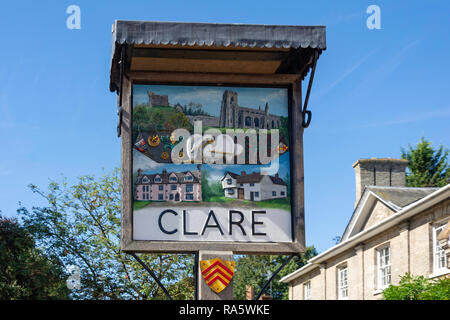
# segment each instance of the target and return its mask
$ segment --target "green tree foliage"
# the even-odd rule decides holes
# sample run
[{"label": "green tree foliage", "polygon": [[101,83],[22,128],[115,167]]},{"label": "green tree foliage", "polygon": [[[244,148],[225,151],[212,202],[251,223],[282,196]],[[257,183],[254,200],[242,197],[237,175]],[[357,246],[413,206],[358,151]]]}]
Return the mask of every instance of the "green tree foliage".
[{"label": "green tree foliage", "polygon": [[171,115],[168,121],[170,131],[172,131],[179,128],[184,128],[190,130],[194,129],[193,128],[192,124],[190,123],[188,119],[183,113],[179,112],[178,112]]},{"label": "green tree foliage", "polygon": [[133,109],[133,129],[136,131],[144,131],[142,130],[149,131],[151,128],[151,116],[150,109],[147,105],[143,104],[144,105],[136,105]]},{"label": "green tree foliage", "polygon": [[[33,185],[31,189],[47,201],[48,205],[44,207],[33,207],[30,211],[24,207],[18,210],[27,229],[31,231],[48,256],[55,257],[66,266],[73,265],[80,267],[81,288],[73,290],[71,296],[76,299],[166,299],[162,292],[148,273],[131,257],[120,252],[120,232],[121,228],[120,217],[121,207],[119,171],[115,170],[110,174],[104,174],[100,179],[90,175],[81,177],[72,187],[65,181],[58,183],[52,180],[46,192]],[[160,280],[166,285],[175,299],[193,298],[192,255],[155,255],[147,254],[139,256],[155,273]]]},{"label": "green tree foliage", "polygon": [[407,185],[413,187],[440,187],[445,186],[450,178],[450,165],[447,160],[449,150],[445,149],[442,145],[436,150],[431,146],[431,142],[427,141],[422,137],[420,141],[414,149],[410,144],[407,150],[402,149],[402,158],[409,161],[406,179]]},{"label": "green tree foliage", "polygon": [[150,121],[152,127],[155,131],[162,130],[164,119],[164,117],[160,110],[156,109],[151,112]]},{"label": "green tree foliage", "polygon": [[210,173],[206,170],[202,170],[201,174],[202,176],[202,195],[203,199],[207,201],[210,198],[214,197],[223,196],[224,194],[222,187],[221,181],[213,181],[210,177]]},{"label": "green tree foliage", "polygon": [[[234,278],[234,293],[235,299],[245,299],[246,291],[246,285],[252,285],[255,291],[255,297],[267,281],[267,275],[268,273],[272,274],[287,258],[286,256],[266,255],[247,255],[238,257],[236,265],[236,272]],[[269,286],[265,293],[271,295],[273,299],[288,299],[288,285],[279,281],[283,277],[288,274],[293,272],[306,264],[308,260],[318,254],[314,246],[308,246],[304,255],[302,255],[301,259],[295,258],[290,261],[272,281],[272,294]]]},{"label": "green tree foliage", "polygon": [[65,274],[63,266],[57,259],[52,259],[44,255],[40,250],[35,247],[35,243],[33,239],[24,227],[20,225],[16,219],[9,219],[5,218],[0,215],[0,300],[21,299],[68,299],[69,295],[69,291],[66,285],[66,278],[69,276]]},{"label": "green tree foliage", "polygon": [[284,141],[289,147],[289,122],[287,117],[280,116],[280,129],[279,127],[280,132],[280,139],[284,139]]},{"label": "green tree foliage", "polygon": [[408,273],[406,273],[401,279],[398,286],[391,285],[383,291],[384,300],[450,300],[450,278],[436,280],[432,280],[423,276],[417,276],[415,277]]},{"label": "green tree foliage", "polygon": [[199,103],[189,102],[188,105],[185,105],[181,107],[182,106],[178,103],[174,106],[178,106],[182,108],[184,114],[186,115],[190,115],[194,116],[203,115],[207,116],[211,115],[207,112],[203,110],[203,107],[201,103]]}]

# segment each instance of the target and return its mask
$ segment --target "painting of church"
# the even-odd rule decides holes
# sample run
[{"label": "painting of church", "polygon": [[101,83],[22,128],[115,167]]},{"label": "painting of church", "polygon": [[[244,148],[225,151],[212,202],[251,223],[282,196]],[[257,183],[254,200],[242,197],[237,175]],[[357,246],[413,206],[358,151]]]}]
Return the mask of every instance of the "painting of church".
[{"label": "painting of church", "polygon": [[135,200],[140,201],[202,201],[201,176],[201,171],[169,172],[164,169],[161,173],[151,174],[143,174],[142,170],[138,169],[138,174],[136,179]]},{"label": "painting of church", "polygon": [[263,111],[260,107],[257,109],[240,106],[238,104],[238,94],[233,91],[227,90],[223,93],[219,123],[220,127],[235,128],[244,128],[267,129],[280,128],[281,123],[280,116],[269,114],[269,106],[267,102]]},{"label": "painting of church", "polygon": [[227,171],[221,180],[223,189],[226,197],[244,200],[256,201],[260,201],[287,197],[287,183],[276,174],[275,176],[265,175],[256,172],[248,174],[243,170],[240,175],[232,172]]}]

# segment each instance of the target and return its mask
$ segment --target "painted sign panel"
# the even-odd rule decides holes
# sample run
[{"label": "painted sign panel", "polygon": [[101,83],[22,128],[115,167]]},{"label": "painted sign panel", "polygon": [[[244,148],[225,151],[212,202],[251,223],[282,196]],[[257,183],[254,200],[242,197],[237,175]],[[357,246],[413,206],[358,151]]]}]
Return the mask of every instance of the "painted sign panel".
[{"label": "painted sign panel", "polygon": [[292,224],[290,194],[290,167],[288,111],[288,93],[286,88],[261,88],[204,86],[148,85],[134,84],[133,89],[133,129],[132,133],[133,151],[133,240],[182,241],[292,242]]}]

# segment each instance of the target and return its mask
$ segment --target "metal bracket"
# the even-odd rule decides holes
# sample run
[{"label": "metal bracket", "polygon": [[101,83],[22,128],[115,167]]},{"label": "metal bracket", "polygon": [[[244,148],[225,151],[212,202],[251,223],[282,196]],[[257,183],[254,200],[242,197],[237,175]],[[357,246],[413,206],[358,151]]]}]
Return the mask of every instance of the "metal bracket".
[{"label": "metal bracket", "polygon": [[[311,89],[314,77],[317,62],[319,54],[317,50],[314,51],[314,55],[312,58],[312,67],[311,74],[309,80],[307,91],[304,104],[303,103],[302,116],[303,116],[302,123],[303,128],[308,128],[310,124],[312,116],[312,112],[309,110],[307,110],[308,103]],[[308,115],[307,117],[305,116]],[[304,120],[307,119],[306,121]]]},{"label": "metal bracket", "polygon": [[127,253],[132,256],[136,259],[136,260],[151,276],[156,282],[158,285],[163,291],[169,300],[173,300],[169,293],[162,283],[160,281],[152,270],[134,253]]},{"label": "metal bracket", "polygon": [[300,257],[299,255],[295,254],[293,255],[292,255],[283,262],[282,264],[272,275],[262,288],[259,293],[255,298],[254,300],[259,300],[259,299],[266,289],[273,279],[294,257]]},{"label": "metal bracket", "polygon": [[120,67],[120,78],[119,99],[119,105],[117,111],[118,117],[119,117],[118,121],[117,130],[117,136],[120,137],[121,135],[121,130],[123,115],[122,101],[123,91],[123,78],[126,59],[126,47],[125,45],[121,45],[120,59],[119,63]]}]

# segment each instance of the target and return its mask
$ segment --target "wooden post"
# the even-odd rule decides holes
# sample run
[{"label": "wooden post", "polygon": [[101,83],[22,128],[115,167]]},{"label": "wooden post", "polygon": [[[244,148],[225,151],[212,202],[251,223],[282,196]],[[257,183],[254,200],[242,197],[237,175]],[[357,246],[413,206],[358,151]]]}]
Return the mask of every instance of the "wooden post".
[{"label": "wooden post", "polygon": [[198,272],[197,280],[198,282],[198,300],[233,300],[233,278],[225,289],[218,294],[209,288],[201,273],[200,261],[204,260],[208,260],[212,259],[217,258],[228,261],[233,261],[233,252],[229,251],[199,251],[197,264],[198,268],[197,272]]}]

